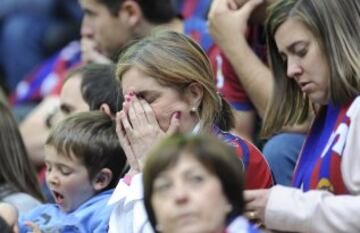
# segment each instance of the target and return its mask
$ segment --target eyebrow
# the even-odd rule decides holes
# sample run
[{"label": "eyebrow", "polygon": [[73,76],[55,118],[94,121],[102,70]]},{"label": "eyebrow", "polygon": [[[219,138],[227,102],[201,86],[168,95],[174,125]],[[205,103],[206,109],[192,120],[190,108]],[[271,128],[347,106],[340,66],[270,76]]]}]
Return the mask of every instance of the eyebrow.
[{"label": "eyebrow", "polygon": [[302,40],[298,40],[285,47],[285,50],[280,50],[278,47],[278,53],[283,54],[285,54],[285,51],[289,51],[293,53],[295,51],[295,47],[299,44],[304,43],[306,45],[310,44],[309,43],[309,42]]},{"label": "eyebrow", "polygon": [[90,15],[95,15],[96,14],[93,10],[85,8],[84,7],[83,11],[85,14]]},{"label": "eyebrow", "polygon": [[45,159],[44,162],[49,163],[56,165],[65,165],[63,163],[55,162],[57,161],[49,160]]},{"label": "eyebrow", "polygon": [[309,43],[303,40],[299,40],[297,41],[296,41],[287,46],[286,49],[290,51],[294,51],[294,48],[298,45],[304,43],[304,44],[308,44]]}]

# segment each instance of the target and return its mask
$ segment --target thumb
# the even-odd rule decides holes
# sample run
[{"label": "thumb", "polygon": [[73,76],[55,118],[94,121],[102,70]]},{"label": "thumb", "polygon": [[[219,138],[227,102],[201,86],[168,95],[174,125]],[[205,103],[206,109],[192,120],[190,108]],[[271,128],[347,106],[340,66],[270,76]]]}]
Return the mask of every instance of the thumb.
[{"label": "thumb", "polygon": [[27,227],[31,228],[31,232],[34,233],[39,233],[41,232],[39,227],[36,223],[29,221],[25,221],[24,223]]},{"label": "thumb", "polygon": [[253,201],[255,198],[253,191],[248,190],[244,190],[243,196],[244,194],[244,199],[245,203]]},{"label": "thumb", "polygon": [[243,5],[239,11],[239,13],[243,14],[245,18],[249,19],[249,18],[251,14],[254,10],[257,7],[265,1],[263,0],[250,0],[248,1]]},{"label": "thumb", "polygon": [[177,132],[178,132],[180,125],[180,121],[181,113],[182,112],[178,111],[174,113],[173,113],[171,118],[170,125],[166,133],[167,135],[171,135]]}]

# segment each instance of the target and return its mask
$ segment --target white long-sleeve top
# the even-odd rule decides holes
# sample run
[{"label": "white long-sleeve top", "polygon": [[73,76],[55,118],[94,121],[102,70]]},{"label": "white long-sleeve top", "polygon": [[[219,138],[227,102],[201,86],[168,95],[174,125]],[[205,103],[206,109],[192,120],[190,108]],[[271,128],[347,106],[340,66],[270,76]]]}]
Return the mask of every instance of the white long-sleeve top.
[{"label": "white long-sleeve top", "polygon": [[144,204],[143,199],[143,189],[142,174],[138,174],[133,176],[129,185],[122,178],[119,182],[113,194],[108,203],[108,205],[115,205],[115,206],[110,217],[109,226],[109,233],[152,233],[154,232],[149,221],[146,213]]},{"label": "white long-sleeve top", "polygon": [[346,130],[347,134],[344,143],[344,149],[342,154],[341,167],[342,177],[346,187],[350,193],[349,195],[340,195],[336,196],[330,192],[317,190],[305,192],[295,188],[286,187],[278,185],[273,187],[270,192],[268,203],[265,210],[265,225],[269,228],[283,231],[300,232],[325,232],[323,233],[340,232],[352,233],[360,232],[360,135],[360,97],[357,97],[351,105],[346,114],[350,117],[351,121],[350,125]]}]

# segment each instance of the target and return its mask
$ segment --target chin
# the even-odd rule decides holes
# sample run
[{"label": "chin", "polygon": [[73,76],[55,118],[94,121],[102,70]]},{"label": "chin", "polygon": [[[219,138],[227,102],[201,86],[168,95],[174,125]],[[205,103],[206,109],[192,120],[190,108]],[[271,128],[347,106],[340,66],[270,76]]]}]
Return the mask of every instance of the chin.
[{"label": "chin", "polygon": [[65,213],[68,213],[73,211],[78,207],[60,207],[60,210]]},{"label": "chin", "polygon": [[328,105],[330,102],[330,98],[328,97],[316,95],[309,95],[309,98],[311,102],[316,104],[323,105]]},{"label": "chin", "polygon": [[185,226],[180,229],[176,230],[176,233],[196,233],[211,232],[215,232],[214,230],[212,231],[210,229],[200,226],[197,224],[198,225],[193,225]]},{"label": "chin", "polygon": [[70,211],[70,210],[66,208],[60,207],[61,212],[66,213]]}]

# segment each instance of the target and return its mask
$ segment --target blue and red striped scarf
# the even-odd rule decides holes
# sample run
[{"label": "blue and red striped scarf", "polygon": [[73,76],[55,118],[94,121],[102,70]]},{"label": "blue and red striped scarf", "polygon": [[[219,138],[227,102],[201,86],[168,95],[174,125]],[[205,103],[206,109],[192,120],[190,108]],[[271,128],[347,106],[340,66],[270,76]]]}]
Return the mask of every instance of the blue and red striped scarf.
[{"label": "blue and red striped scarf", "polygon": [[347,136],[347,130],[351,122],[348,112],[348,110],[352,103],[356,104],[360,101],[354,101],[346,105],[340,106],[329,105],[324,107],[320,110],[308,135],[297,164],[293,179],[293,186],[300,188],[304,191],[315,189],[326,190],[338,195],[348,193],[348,191],[344,184],[341,171],[341,160]]},{"label": "blue and red striped scarf", "polygon": [[199,17],[203,19],[207,19],[207,14],[212,1],[210,0],[184,0],[182,1],[178,1],[179,3],[177,7],[180,14],[184,19],[187,19],[196,16],[194,17]]}]

